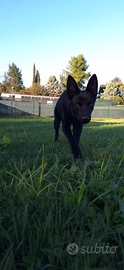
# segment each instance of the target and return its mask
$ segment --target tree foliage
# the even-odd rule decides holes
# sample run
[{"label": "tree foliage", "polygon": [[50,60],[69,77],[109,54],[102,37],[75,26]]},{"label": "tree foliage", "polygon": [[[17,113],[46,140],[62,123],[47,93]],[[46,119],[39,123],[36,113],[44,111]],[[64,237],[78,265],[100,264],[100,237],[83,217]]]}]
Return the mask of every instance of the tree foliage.
[{"label": "tree foliage", "polygon": [[66,80],[66,75],[63,73],[62,73],[59,78],[60,80],[60,84],[61,90],[63,93],[66,89],[67,85],[65,84]]},{"label": "tree foliage", "polygon": [[40,74],[38,70],[36,72],[36,68],[34,63],[33,68],[33,77],[32,86],[36,84],[40,85]]},{"label": "tree foliage", "polygon": [[45,86],[41,86],[41,85],[35,83],[32,87],[31,89],[30,87],[30,94],[35,95],[47,95],[47,92]]},{"label": "tree foliage", "polygon": [[[14,92],[25,94],[38,95],[49,95],[60,96],[65,89],[66,89],[67,83],[67,78],[69,74],[73,76],[77,83],[79,87],[79,88],[84,89],[85,80],[89,80],[88,79],[90,75],[90,72],[86,72],[88,67],[87,62],[82,54],[81,54],[76,57],[72,57],[69,61],[68,65],[61,75],[60,76],[60,83],[59,83],[54,75],[50,76],[46,85],[47,86],[41,86],[40,74],[38,70],[36,72],[36,68],[34,63],[33,66],[33,74],[32,87],[26,89],[23,85],[21,70],[13,63],[9,66],[8,72],[4,73],[3,79],[3,83],[0,86],[0,91],[3,92],[12,92],[12,88]],[[124,85],[119,77],[115,77],[114,79],[104,85],[102,84],[99,89],[99,93],[101,94],[101,98],[106,99],[118,98],[118,103],[122,104],[122,99],[124,99]]]},{"label": "tree foliage", "polygon": [[120,78],[118,77],[114,77],[116,78],[112,79],[112,82],[117,83],[122,83]]},{"label": "tree foliage", "polygon": [[21,88],[23,85],[21,70],[20,71],[18,67],[17,69],[17,67],[13,62],[11,66],[9,63],[9,68],[8,72],[4,74],[4,78],[3,83],[4,91],[7,92],[5,91],[9,91],[13,88],[14,91],[19,92],[20,92]]},{"label": "tree foliage", "polygon": [[63,70],[63,72],[66,76],[65,75],[66,79],[65,81],[64,79],[63,85],[66,86],[67,80],[68,75],[70,74],[74,78],[77,83],[79,88],[84,89],[85,89],[84,84],[85,84],[85,80],[89,80],[88,79],[90,76],[91,75],[90,72],[86,73],[86,69],[87,70],[89,66],[88,67],[87,62],[86,60],[82,54],[81,54],[76,57],[71,57],[71,60],[69,60],[69,63],[67,67],[65,68],[68,70]]},{"label": "tree foliage", "polygon": [[46,85],[47,92],[52,95],[60,95],[62,92],[61,88],[59,83],[54,75],[50,76]]},{"label": "tree foliage", "polygon": [[3,89],[2,88],[3,84],[2,86],[2,83],[0,83],[0,96],[1,94]]},{"label": "tree foliage", "polygon": [[106,86],[107,85],[102,84],[101,86],[100,84],[99,93],[100,94],[104,93]]},{"label": "tree foliage", "polygon": [[106,87],[104,91],[101,96],[102,98],[106,99],[110,99],[110,98],[115,96],[117,93],[117,88],[114,82],[110,81],[111,82],[106,83]]},{"label": "tree foliage", "polygon": [[106,99],[111,99],[112,97],[116,97],[116,100],[118,97],[118,103],[120,99],[119,100],[119,96],[121,98],[124,94],[124,85],[120,79],[121,78],[115,77],[114,79],[107,83],[105,84],[107,85],[101,85],[100,88],[99,93],[101,94],[101,98]]},{"label": "tree foliage", "polygon": [[33,66],[33,79],[32,86],[35,82],[35,63]]},{"label": "tree foliage", "polygon": [[120,83],[119,88],[119,89],[122,95],[123,93],[124,95],[124,84],[122,83]]},{"label": "tree foliage", "polygon": [[39,86],[40,84],[40,75],[38,69],[36,73],[35,81]]}]

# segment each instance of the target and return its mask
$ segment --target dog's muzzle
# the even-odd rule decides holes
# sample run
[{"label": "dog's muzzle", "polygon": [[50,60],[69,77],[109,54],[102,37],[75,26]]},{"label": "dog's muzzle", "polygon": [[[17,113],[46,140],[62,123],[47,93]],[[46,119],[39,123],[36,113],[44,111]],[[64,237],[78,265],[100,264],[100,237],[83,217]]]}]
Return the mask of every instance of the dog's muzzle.
[{"label": "dog's muzzle", "polygon": [[90,117],[86,116],[85,116],[83,118],[82,116],[82,121],[84,124],[90,122]]}]

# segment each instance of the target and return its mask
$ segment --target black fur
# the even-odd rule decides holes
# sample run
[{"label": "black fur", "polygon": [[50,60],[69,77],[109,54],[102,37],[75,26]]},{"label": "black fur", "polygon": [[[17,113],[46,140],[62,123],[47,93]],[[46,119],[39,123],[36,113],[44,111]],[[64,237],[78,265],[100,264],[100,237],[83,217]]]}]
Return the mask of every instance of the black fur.
[{"label": "black fur", "polygon": [[[79,141],[83,126],[83,124],[87,124],[91,119],[91,114],[93,110],[97,94],[98,83],[96,75],[94,74],[89,80],[85,91],[82,91],[79,89],[77,84],[73,77],[69,75],[68,77],[67,84],[67,88],[60,97],[55,107],[55,112],[54,110],[55,117],[54,121],[55,135],[55,141],[57,141],[59,136],[59,131],[60,123],[62,120],[62,125],[63,131],[66,137],[67,138],[71,148],[71,150],[75,158],[82,157],[82,154],[79,147]],[[71,129],[71,125],[73,125],[73,133],[72,135]]]}]

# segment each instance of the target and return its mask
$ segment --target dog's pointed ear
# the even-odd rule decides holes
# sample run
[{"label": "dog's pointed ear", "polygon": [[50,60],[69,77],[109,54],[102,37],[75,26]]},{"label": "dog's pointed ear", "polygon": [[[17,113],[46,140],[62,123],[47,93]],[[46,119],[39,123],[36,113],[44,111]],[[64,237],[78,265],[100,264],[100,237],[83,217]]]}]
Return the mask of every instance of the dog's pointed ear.
[{"label": "dog's pointed ear", "polygon": [[67,81],[67,92],[70,100],[71,99],[75,96],[75,95],[80,93],[80,89],[79,89],[77,84],[73,77],[70,75],[69,74]]},{"label": "dog's pointed ear", "polygon": [[98,87],[98,82],[96,74],[93,74],[91,78],[89,79],[86,89],[87,92],[90,92],[96,99]]}]

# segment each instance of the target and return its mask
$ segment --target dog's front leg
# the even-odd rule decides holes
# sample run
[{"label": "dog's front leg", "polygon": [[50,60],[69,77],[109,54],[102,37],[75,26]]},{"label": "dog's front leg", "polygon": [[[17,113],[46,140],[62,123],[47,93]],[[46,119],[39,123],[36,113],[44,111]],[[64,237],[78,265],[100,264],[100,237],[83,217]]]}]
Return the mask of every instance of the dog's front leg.
[{"label": "dog's front leg", "polygon": [[72,134],[70,127],[68,124],[62,124],[63,131],[66,137],[67,138],[71,148],[72,153],[74,156],[74,158],[82,157],[82,154],[78,145],[75,139]]},{"label": "dog's front leg", "polygon": [[77,143],[79,146],[79,141],[81,134],[83,126],[83,124],[77,121],[76,123],[76,120],[73,124],[73,136],[74,136]]}]

